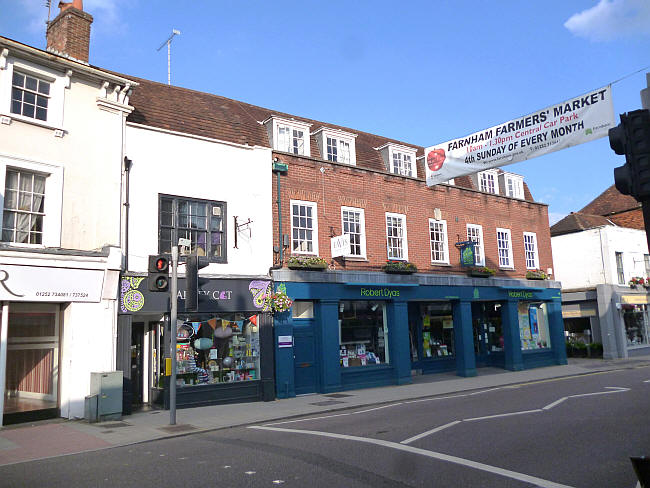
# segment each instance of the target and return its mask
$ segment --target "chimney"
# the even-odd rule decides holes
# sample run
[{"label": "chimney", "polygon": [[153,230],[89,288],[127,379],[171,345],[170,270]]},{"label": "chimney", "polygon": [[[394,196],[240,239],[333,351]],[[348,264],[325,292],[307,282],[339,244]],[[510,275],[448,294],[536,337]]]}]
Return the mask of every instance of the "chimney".
[{"label": "chimney", "polygon": [[72,2],[66,3],[62,1],[59,4],[60,12],[58,16],[48,24],[46,36],[47,40],[47,51],[67,57],[87,64],[89,59],[90,26],[93,21],[93,17],[89,14],[83,11],[83,0],[73,0]]}]

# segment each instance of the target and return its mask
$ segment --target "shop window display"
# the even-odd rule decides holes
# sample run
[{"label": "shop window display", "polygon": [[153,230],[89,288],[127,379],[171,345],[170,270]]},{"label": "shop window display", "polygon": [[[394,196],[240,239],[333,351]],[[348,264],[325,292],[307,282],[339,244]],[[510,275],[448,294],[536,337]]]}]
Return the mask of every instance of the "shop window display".
[{"label": "shop window display", "polygon": [[437,358],[450,356],[454,356],[454,345],[453,324],[452,307],[450,303],[437,303],[424,303],[420,305],[421,316],[422,320],[422,358]]},{"label": "shop window display", "polygon": [[546,304],[542,302],[520,302],[518,305],[518,310],[520,337],[522,350],[533,350],[551,347],[548,322],[548,313]]},{"label": "shop window display", "polygon": [[343,368],[359,366],[375,365],[389,363],[387,322],[385,306],[382,302],[364,301],[342,301],[339,306],[340,364]]},{"label": "shop window display", "polygon": [[179,326],[177,332],[177,386],[201,385],[255,380],[259,379],[259,334],[256,315],[248,317],[238,314],[223,314],[203,321],[195,321],[187,320]]},{"label": "shop window display", "polygon": [[625,304],[623,311],[623,315],[627,344],[629,346],[647,345],[648,343],[646,316],[647,305],[629,305]]}]

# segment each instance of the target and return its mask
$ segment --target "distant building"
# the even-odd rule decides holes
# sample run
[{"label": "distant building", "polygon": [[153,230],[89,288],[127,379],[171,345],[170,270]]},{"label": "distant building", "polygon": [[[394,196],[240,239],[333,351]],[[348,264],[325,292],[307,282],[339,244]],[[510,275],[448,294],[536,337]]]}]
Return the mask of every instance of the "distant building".
[{"label": "distant building", "polygon": [[[572,213],[551,227],[552,242],[555,276],[562,284],[562,310],[567,338],[584,342],[602,342],[604,358],[623,358],[650,352],[647,284],[650,273],[650,258],[640,204],[631,197],[622,195],[613,185],[578,212]],[[631,284],[632,280],[644,279],[644,284]]]}]

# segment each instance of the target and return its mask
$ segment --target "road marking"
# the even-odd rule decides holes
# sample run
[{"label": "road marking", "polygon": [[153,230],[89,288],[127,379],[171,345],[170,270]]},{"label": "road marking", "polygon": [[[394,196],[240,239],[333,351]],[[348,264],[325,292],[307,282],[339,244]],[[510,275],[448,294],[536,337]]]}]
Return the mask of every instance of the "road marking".
[{"label": "road marking", "polygon": [[480,417],[463,419],[463,421],[468,421],[466,422],[473,421],[482,420],[496,418],[511,416],[526,414],[531,413],[541,412],[541,409],[536,409],[532,410],[522,411],[506,413]]},{"label": "road marking", "polygon": [[434,433],[438,432],[447,428],[456,425],[462,421],[454,421],[449,423],[430,430],[412,437],[400,442],[400,444],[410,444],[410,443],[420,439]]},{"label": "road marking", "polygon": [[568,399],[568,397],[563,397],[558,400],[555,401],[550,404],[543,407],[543,410],[548,410],[554,407]]},{"label": "road marking", "polygon": [[359,411],[328,415],[327,416],[313,417],[304,418],[272,423],[264,424],[268,426],[279,425],[290,423],[301,422],[311,420],[316,420],[332,418],[360,414],[392,407],[397,406],[402,404],[402,402],[392,404]]},{"label": "road marking", "polygon": [[542,488],[572,488],[570,486],[501,468],[442,453],[426,450],[403,444],[377,439],[317,431],[292,429],[263,426],[248,426],[249,429],[265,430],[288,433],[310,435],[361,442],[398,450],[460,465],[486,472],[532,484]]},{"label": "road marking", "polygon": [[645,383],[650,383],[650,380],[644,380],[646,381],[642,381]]}]

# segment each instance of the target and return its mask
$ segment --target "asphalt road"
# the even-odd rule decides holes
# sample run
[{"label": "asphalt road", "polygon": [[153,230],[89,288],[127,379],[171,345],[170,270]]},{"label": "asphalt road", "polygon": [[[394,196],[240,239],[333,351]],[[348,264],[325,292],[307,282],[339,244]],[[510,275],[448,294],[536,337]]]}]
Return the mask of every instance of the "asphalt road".
[{"label": "asphalt road", "polygon": [[614,371],[389,404],[312,417],[197,434],[131,446],[0,467],[1,487],[262,487],[266,486],[319,487],[525,487],[538,486],[547,488],[574,487],[634,488],[636,480],[628,457],[650,454],[650,366]]}]

